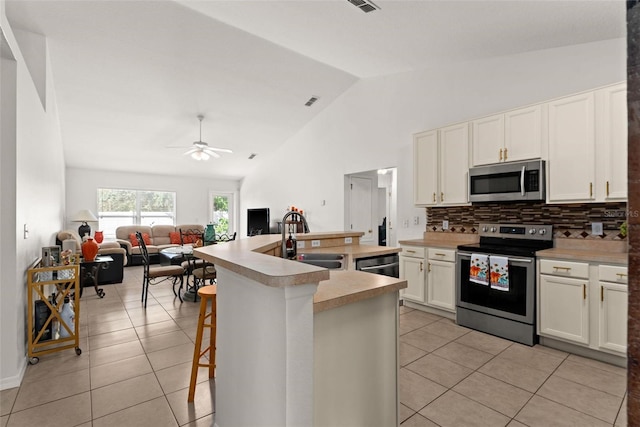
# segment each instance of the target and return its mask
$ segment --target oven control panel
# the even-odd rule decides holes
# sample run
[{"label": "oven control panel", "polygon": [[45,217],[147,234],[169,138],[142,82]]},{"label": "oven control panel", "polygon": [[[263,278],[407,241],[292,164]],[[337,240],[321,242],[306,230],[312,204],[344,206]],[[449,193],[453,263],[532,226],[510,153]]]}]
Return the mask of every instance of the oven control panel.
[{"label": "oven control panel", "polygon": [[533,240],[553,240],[552,226],[548,225],[530,224],[495,224],[480,224],[479,236],[484,237],[515,238]]}]

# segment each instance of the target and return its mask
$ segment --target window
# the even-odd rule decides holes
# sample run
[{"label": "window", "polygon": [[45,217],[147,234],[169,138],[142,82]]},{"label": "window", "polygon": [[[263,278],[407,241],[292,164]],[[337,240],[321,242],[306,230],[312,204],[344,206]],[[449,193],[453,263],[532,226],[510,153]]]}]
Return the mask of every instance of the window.
[{"label": "window", "polygon": [[115,231],[118,226],[136,224],[151,226],[157,224],[175,225],[175,219],[176,193],[159,191],[110,189],[98,189],[98,211],[99,227],[104,233],[105,238],[115,239]]},{"label": "window", "polygon": [[210,192],[209,201],[210,199],[210,220],[214,225],[216,236],[225,233],[231,235],[235,230],[235,214],[234,193]]}]

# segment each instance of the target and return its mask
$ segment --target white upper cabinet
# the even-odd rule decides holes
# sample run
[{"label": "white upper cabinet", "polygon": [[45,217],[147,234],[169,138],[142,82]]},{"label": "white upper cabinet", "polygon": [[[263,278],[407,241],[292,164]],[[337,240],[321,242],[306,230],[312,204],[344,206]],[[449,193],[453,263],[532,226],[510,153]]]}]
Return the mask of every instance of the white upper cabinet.
[{"label": "white upper cabinet", "polygon": [[549,103],[549,142],[548,177],[549,187],[548,198],[549,202],[594,201],[595,167],[595,125],[594,92],[588,92],[555,100]]},{"label": "white upper cabinet", "polygon": [[436,205],[438,200],[437,195],[439,193],[438,184],[438,130],[434,130],[424,132],[414,135],[413,155],[414,163],[414,203],[417,205]]},{"label": "white upper cabinet", "polygon": [[549,148],[548,203],[627,201],[627,121],[626,82],[559,99],[549,103]]},{"label": "white upper cabinet", "polygon": [[440,154],[439,159],[440,170],[439,174],[440,180],[440,184],[439,205],[455,205],[468,204],[469,135],[469,124],[465,122],[440,129],[440,142],[439,146]]},{"label": "white upper cabinet", "polygon": [[493,116],[487,117],[472,121],[472,149],[473,165],[475,166],[502,162],[504,157],[504,115],[501,114]]},{"label": "white upper cabinet", "polygon": [[542,157],[541,149],[542,145],[542,108],[540,104],[531,106],[511,111],[505,113],[505,146],[504,157],[505,161],[516,161],[540,158]]},{"label": "white upper cabinet", "polygon": [[467,188],[469,159],[469,126],[466,122],[439,129],[424,132],[414,135],[414,204],[424,206],[439,206],[468,204],[468,192]]},{"label": "white upper cabinet", "polygon": [[492,116],[477,119],[472,122],[472,150],[473,166],[491,164],[509,161],[527,160],[541,157],[542,137],[542,117],[540,105],[535,105]]},{"label": "white upper cabinet", "polygon": [[596,92],[597,102],[596,114],[601,118],[595,122],[598,127],[597,140],[598,158],[603,160],[595,166],[603,165],[602,176],[599,182],[598,193],[604,201],[627,200],[627,194],[627,100],[627,88],[625,82],[617,85],[607,87]]}]

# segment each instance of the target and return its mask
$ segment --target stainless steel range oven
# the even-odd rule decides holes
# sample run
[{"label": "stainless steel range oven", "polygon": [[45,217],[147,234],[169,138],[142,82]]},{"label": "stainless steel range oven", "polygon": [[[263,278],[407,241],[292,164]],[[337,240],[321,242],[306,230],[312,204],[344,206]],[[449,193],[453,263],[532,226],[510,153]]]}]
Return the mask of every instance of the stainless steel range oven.
[{"label": "stainless steel range oven", "polygon": [[536,327],[536,272],[535,251],[553,247],[552,226],[521,224],[480,224],[480,240],[478,244],[458,246],[456,269],[456,284],[457,324],[528,345],[533,345],[537,342]]}]

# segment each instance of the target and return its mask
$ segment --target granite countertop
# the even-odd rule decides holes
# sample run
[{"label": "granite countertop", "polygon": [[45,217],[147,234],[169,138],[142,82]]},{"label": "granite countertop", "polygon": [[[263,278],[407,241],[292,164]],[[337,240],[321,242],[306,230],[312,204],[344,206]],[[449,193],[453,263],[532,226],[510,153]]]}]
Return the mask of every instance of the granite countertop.
[{"label": "granite countertop", "polygon": [[627,241],[605,241],[589,240],[567,239],[554,239],[554,248],[536,252],[537,257],[570,260],[574,261],[599,262],[619,264],[628,264],[628,248]]},{"label": "granite countertop", "polygon": [[398,242],[401,245],[428,247],[436,247],[450,249],[456,249],[458,245],[478,243],[480,237],[476,234],[453,233],[449,232],[427,232],[422,239],[402,240]]},{"label": "granite countertop", "polygon": [[407,281],[391,277],[357,271],[352,271],[330,270],[330,280],[320,282],[316,293],[314,296],[314,312],[318,312],[327,310],[390,292],[399,290],[407,287]]},{"label": "granite countertop", "polygon": [[[194,249],[195,255],[238,274],[268,286],[283,287],[314,283],[320,283],[314,299],[314,312],[326,310],[404,288],[408,285],[405,280],[358,271],[345,271],[331,270],[307,264],[269,255],[265,253],[281,245],[281,235],[260,235],[247,238],[243,238],[222,244],[207,246]],[[309,233],[305,235],[308,239],[349,236],[354,233],[336,233]],[[322,248],[334,253],[344,253],[347,246],[334,248]],[[364,249],[356,249],[362,245],[352,245],[359,254],[366,253]],[[398,252],[399,248],[385,248],[391,250]]]}]

